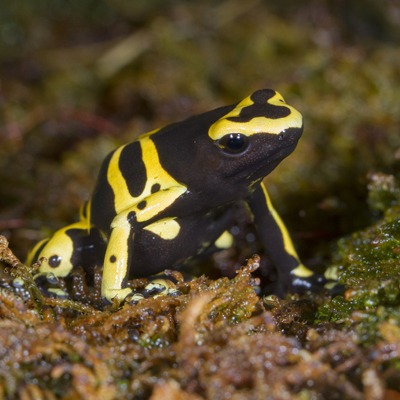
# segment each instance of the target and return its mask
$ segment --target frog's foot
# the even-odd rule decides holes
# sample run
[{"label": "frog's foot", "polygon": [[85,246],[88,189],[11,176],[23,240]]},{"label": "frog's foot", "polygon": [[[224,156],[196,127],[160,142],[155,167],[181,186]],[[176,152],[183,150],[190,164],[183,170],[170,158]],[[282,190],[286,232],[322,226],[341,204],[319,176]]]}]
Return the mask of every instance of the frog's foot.
[{"label": "frog's foot", "polygon": [[341,284],[338,282],[339,278],[339,270],[338,266],[332,265],[326,269],[324,273],[324,277],[326,278],[326,282],[324,286],[329,292],[331,295],[335,296],[341,294],[345,291],[345,286]]},{"label": "frog's foot", "polygon": [[322,290],[324,286],[327,282],[326,278],[322,275],[314,273],[310,276],[306,277],[301,277],[294,274],[291,275],[291,279],[289,285],[288,291],[292,293],[297,293],[302,294],[308,291],[314,292],[318,292]]},{"label": "frog's foot", "polygon": [[334,297],[338,295],[343,294],[346,288],[345,286],[334,280],[327,280],[325,284],[324,283],[324,288],[328,291],[330,295]]},{"label": "frog's foot", "polygon": [[47,284],[48,285],[59,285],[60,281],[56,275],[50,272],[40,272],[33,276],[34,281],[39,285]]},{"label": "frog's foot", "polygon": [[302,294],[311,291],[316,292],[321,291],[326,281],[324,277],[314,272],[306,267],[302,264],[298,264],[295,268],[287,271],[278,271],[278,279],[273,281],[263,288],[264,293],[273,294],[279,297],[284,297],[289,293],[295,293]]},{"label": "frog's foot", "polygon": [[125,298],[125,301],[131,304],[135,304],[139,302],[139,301],[144,299],[145,297],[140,293],[133,293],[133,292]]},{"label": "frog's foot", "polygon": [[135,303],[139,301],[144,298],[143,295],[142,295],[138,293],[134,293],[132,289],[130,288],[119,288],[115,289],[109,288],[106,289],[102,288],[102,297],[106,299],[109,303],[113,303],[114,299],[118,301],[118,303],[122,303],[125,301],[131,303]]},{"label": "frog's foot", "polygon": [[301,294],[305,293],[309,291],[316,292],[321,291],[326,281],[325,277],[321,275],[314,272],[301,263],[299,263],[296,267],[292,269],[287,273],[278,275],[278,281],[276,287],[274,291],[278,296],[283,296],[288,293],[297,293]]},{"label": "frog's foot", "polygon": [[155,279],[148,284],[142,292],[145,297],[153,297],[155,298],[159,296],[169,295],[170,296],[177,296],[181,295],[181,291],[177,290],[175,284],[171,280],[167,279]]},{"label": "frog's foot", "polygon": [[312,275],[306,277],[296,276],[295,274],[291,274],[288,282],[283,283],[283,285],[278,285],[278,295],[282,295],[282,293],[294,293],[303,294],[307,292],[312,292],[316,293],[324,291],[328,291],[330,295],[335,296],[343,292],[344,288],[343,285],[339,284],[336,280],[330,279],[325,275],[322,275],[317,273],[313,273]]},{"label": "frog's foot", "polygon": [[25,286],[25,282],[22,278],[18,277],[16,278],[14,278],[12,282],[12,286],[17,289],[21,289]]},{"label": "frog's foot", "polygon": [[60,287],[60,281],[58,277],[52,273],[45,272],[47,273],[38,273],[33,277],[40,290],[45,296],[50,297],[64,299],[70,298],[68,294],[65,290]]},{"label": "frog's foot", "polygon": [[48,288],[45,293],[49,295],[49,297],[53,297],[61,299],[68,299],[69,297],[68,293],[63,290],[59,288]]}]

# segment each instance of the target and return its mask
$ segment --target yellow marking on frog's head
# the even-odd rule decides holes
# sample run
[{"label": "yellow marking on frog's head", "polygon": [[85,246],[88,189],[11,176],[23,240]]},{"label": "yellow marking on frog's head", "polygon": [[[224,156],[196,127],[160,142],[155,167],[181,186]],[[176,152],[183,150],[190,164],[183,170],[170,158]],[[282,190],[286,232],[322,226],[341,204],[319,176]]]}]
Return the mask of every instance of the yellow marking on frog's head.
[{"label": "yellow marking on frog's head", "polygon": [[38,255],[39,256],[41,251],[49,240],[49,238],[45,238],[37,243],[29,252],[26,259],[25,264],[29,266],[30,266],[39,259]]},{"label": "yellow marking on frog's head", "polygon": [[303,125],[302,116],[296,109],[286,104],[282,96],[276,91],[269,89],[257,91],[237,104],[235,108],[211,125],[208,132],[209,137],[216,141],[229,134],[241,134],[248,136],[259,134],[273,134],[275,135],[284,134],[287,129],[292,128],[301,129]]},{"label": "yellow marking on frog's head", "polygon": [[[54,234],[47,242],[37,255],[37,259],[43,258],[47,259],[41,263],[38,275],[43,275],[51,273],[58,277],[65,277],[69,275],[73,268],[73,265],[71,261],[74,251],[74,242],[72,237],[68,233],[68,231],[76,229],[82,231],[86,231],[87,227],[87,221],[80,221],[67,226],[55,232]],[[40,246],[41,241],[37,246]],[[36,247],[31,251],[35,250]]]},{"label": "yellow marking on frog's head", "polygon": [[45,259],[41,264],[39,270],[39,275],[51,273],[58,277],[65,277],[72,271],[73,267],[71,260],[74,247],[71,238],[65,233],[65,229],[61,229],[55,233],[42,250],[37,258],[39,259],[44,257]]}]

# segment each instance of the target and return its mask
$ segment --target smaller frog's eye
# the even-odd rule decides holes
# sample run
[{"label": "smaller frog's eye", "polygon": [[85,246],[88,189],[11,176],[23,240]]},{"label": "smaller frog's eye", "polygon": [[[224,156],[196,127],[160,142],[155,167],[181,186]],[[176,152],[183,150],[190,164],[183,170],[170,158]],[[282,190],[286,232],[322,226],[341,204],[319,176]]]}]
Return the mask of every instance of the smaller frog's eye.
[{"label": "smaller frog's eye", "polygon": [[224,136],[218,141],[218,145],[226,152],[232,154],[238,154],[243,152],[247,149],[249,144],[249,140],[247,136],[240,133],[232,133]]},{"label": "smaller frog's eye", "polygon": [[54,256],[49,257],[48,262],[49,266],[53,268],[57,268],[60,264],[62,259],[61,257],[57,255],[52,255]]}]

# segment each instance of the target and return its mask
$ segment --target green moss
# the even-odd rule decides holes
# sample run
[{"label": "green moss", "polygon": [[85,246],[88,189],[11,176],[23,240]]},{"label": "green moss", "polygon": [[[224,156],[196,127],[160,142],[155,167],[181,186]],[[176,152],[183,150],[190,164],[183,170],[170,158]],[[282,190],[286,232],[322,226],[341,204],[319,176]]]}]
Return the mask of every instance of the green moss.
[{"label": "green moss", "polygon": [[385,176],[379,173],[379,181],[375,175],[371,177],[373,184],[369,185],[369,193],[370,205],[376,210],[386,207],[384,217],[375,224],[346,238],[342,238],[338,242],[334,262],[338,272],[338,281],[346,287],[345,295],[336,297],[319,308],[319,318],[323,320],[340,321],[349,323],[358,322],[357,329],[361,342],[370,342],[380,338],[379,325],[388,321],[392,324],[400,324],[400,313],[398,309],[400,302],[400,235],[399,188],[393,176]]},{"label": "green moss", "polygon": [[350,314],[353,310],[353,303],[346,301],[342,296],[338,296],[334,298],[329,302],[324,304],[319,308],[318,313],[318,318],[321,320],[329,320],[335,322],[341,321],[342,322],[348,318]]}]

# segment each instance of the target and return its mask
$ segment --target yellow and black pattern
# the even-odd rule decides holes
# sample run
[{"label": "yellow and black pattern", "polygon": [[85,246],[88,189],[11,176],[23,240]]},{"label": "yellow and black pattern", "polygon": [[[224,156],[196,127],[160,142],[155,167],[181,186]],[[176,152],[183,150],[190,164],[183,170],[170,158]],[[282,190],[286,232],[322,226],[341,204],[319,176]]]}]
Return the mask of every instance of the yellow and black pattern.
[{"label": "yellow and black pattern", "polygon": [[264,133],[279,135],[284,133],[289,128],[302,129],[302,117],[300,113],[292,107],[286,104],[283,98],[279,93],[272,90],[263,90],[254,93],[242,101],[230,112],[214,123],[209,130],[209,135],[213,140],[217,140],[226,134],[235,133],[240,133],[249,136]]},{"label": "yellow and black pattern", "polygon": [[272,204],[262,180],[286,157],[294,150],[302,132],[303,125],[301,113],[285,103],[280,93],[267,89],[257,91],[239,103],[210,111],[144,134],[138,140],[115,149],[103,162],[92,197],[82,209],[80,221],[56,232],[53,237],[35,247],[28,261],[33,262],[42,257],[48,259],[40,266],[39,275],[67,276],[78,265],[91,269],[94,264],[104,264],[102,288],[102,296],[109,301],[116,298],[120,301],[133,296],[125,281],[131,277],[152,275],[181,264],[186,260],[208,249],[216,250],[230,247],[234,241],[229,231],[233,222],[235,205],[247,203],[254,217],[265,251],[277,268],[282,291],[313,288],[316,277],[299,260],[288,232]]}]

